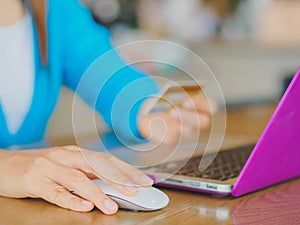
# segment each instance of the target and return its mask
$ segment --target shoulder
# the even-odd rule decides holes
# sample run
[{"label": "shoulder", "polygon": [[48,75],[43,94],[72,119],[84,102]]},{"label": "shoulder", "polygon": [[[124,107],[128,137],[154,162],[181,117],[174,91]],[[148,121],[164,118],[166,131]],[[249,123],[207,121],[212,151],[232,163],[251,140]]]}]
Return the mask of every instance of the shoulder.
[{"label": "shoulder", "polygon": [[75,13],[84,14],[88,13],[87,7],[79,0],[45,0],[47,3],[49,12],[55,11],[57,13],[61,13],[64,15],[70,15]]},{"label": "shoulder", "polygon": [[72,7],[76,8],[81,7],[85,7],[85,6],[82,2],[81,0],[45,0],[48,4],[49,6],[53,6],[68,7]]},{"label": "shoulder", "polygon": [[58,27],[60,27],[61,35],[65,38],[69,39],[70,38],[75,40],[79,39],[84,42],[83,38],[94,39],[91,37],[95,37],[95,42],[97,36],[109,38],[110,34],[108,30],[105,27],[101,26],[95,22],[91,13],[89,9],[79,0],[47,0],[49,8],[48,11],[48,18],[50,23],[48,28],[56,31]]}]

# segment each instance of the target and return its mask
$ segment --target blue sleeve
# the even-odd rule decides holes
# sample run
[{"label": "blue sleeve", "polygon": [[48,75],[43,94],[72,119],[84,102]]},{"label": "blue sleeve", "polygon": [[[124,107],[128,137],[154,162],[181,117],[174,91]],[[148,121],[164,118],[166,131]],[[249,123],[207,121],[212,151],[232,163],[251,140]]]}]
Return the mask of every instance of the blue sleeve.
[{"label": "blue sleeve", "polygon": [[144,100],[151,95],[157,92],[157,87],[153,79],[136,68],[127,66],[125,61],[121,59],[110,43],[110,35],[107,29],[95,23],[89,11],[80,4],[78,0],[62,0],[64,13],[62,18],[63,28],[64,62],[64,84],[76,92],[81,98],[102,115],[107,124],[111,126],[118,136],[130,140],[137,140],[141,138],[138,130],[137,117],[140,108]]}]

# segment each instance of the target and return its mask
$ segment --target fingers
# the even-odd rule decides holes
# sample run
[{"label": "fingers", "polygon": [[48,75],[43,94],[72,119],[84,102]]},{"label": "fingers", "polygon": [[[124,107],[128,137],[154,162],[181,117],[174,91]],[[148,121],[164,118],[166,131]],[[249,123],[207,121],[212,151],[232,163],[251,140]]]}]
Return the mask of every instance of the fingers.
[{"label": "fingers", "polygon": [[[49,201],[62,207],[78,211],[88,211],[92,209],[94,205],[104,213],[107,214],[114,214],[118,209],[118,205],[107,196],[90,180],[81,172],[78,170],[67,167],[54,162],[47,163],[47,170],[44,172],[47,178],[53,182],[53,184],[48,184],[46,187],[46,192],[45,190],[41,193],[42,197]],[[68,192],[73,190],[77,196],[74,195]],[[43,193],[48,193],[48,195],[44,195]]]},{"label": "fingers", "polygon": [[[58,149],[47,154],[48,157],[66,166],[75,168],[84,172],[84,174],[93,179],[100,178],[108,182],[119,191],[127,195],[134,195],[138,190],[133,186],[150,186],[154,183],[151,179],[142,172],[130,165],[122,161],[111,155],[97,152],[90,151],[78,148],[77,146],[67,146],[62,149]],[[77,149],[77,151],[72,150],[68,151],[69,148],[73,149]]]},{"label": "fingers", "polygon": [[[94,205],[106,214],[114,214],[118,209],[117,204],[113,201],[100,190],[97,185],[92,182],[87,175],[93,176],[110,182],[115,187],[123,193],[129,195],[135,194],[137,190],[132,184],[148,186],[152,185],[152,180],[143,173],[132,167],[128,164],[114,157],[107,154],[87,151],[74,146],[68,146],[68,147],[39,150],[38,155],[33,151],[27,154],[16,154],[11,156],[3,168],[9,168],[9,173],[5,178],[8,184],[6,189],[2,187],[5,196],[18,197],[31,197],[35,198],[40,197],[56,205],[72,210],[85,212],[92,210]],[[69,192],[74,191],[76,195]]]},{"label": "fingers", "polygon": [[167,144],[167,145],[176,143],[180,138],[181,133],[180,130],[180,120],[176,118],[172,118],[168,113],[164,112],[165,113],[155,113],[141,116],[139,122],[141,135],[157,143],[162,144]]},{"label": "fingers", "polygon": [[137,185],[142,186],[149,187],[153,185],[153,180],[150,178],[144,173],[134,167],[119,159],[116,157],[112,156],[109,158],[112,164],[121,171],[128,177],[129,177],[132,182],[133,185]]},{"label": "fingers", "polygon": [[181,121],[181,125],[185,127],[189,127],[193,130],[196,131],[200,131],[201,129],[205,129],[209,126],[210,122],[210,117],[209,115],[204,113],[200,113],[197,111],[191,110],[187,110],[183,108],[175,108],[170,111],[170,115],[175,119],[180,119]]},{"label": "fingers", "polygon": [[[86,174],[90,179],[95,179],[99,178],[95,173],[95,172],[86,161],[84,157],[83,156],[82,152],[87,151],[77,146],[71,145],[67,146],[64,146],[56,147],[50,151],[48,151],[43,155],[50,159],[63,165],[80,170]],[[97,154],[99,153],[94,153]]]},{"label": "fingers", "polygon": [[57,205],[63,208],[69,209],[74,211],[87,212],[93,209],[94,205],[93,203],[77,196],[72,194],[62,186],[57,184],[50,180],[48,180],[43,183],[43,190],[40,194],[42,198],[49,202]]},{"label": "fingers", "polygon": [[94,154],[91,152],[84,152],[84,156],[87,161],[95,171],[102,171],[97,175],[102,179],[109,183],[115,188],[119,191],[127,195],[132,195],[136,194],[137,190],[136,186],[151,186],[153,183],[153,181],[143,173],[126,163],[120,160],[113,156],[106,154],[102,156],[98,154]]},{"label": "fingers", "polygon": [[189,98],[184,102],[183,103],[183,107],[188,110],[196,110],[200,112],[209,114],[210,115],[214,114],[217,110],[217,104],[213,101],[209,100],[203,95],[198,94]]},{"label": "fingers", "polygon": [[[183,107],[178,107],[176,108],[172,108],[170,111],[161,113],[155,113],[147,115],[142,115],[139,120],[140,124],[140,130],[142,135],[147,138],[157,143],[167,144],[168,145],[176,143],[181,140],[186,141],[198,141],[200,130],[203,130],[209,127],[211,118],[210,120],[211,115],[203,111],[195,110],[195,108],[191,109],[187,109]],[[207,111],[206,106],[202,109]]]}]

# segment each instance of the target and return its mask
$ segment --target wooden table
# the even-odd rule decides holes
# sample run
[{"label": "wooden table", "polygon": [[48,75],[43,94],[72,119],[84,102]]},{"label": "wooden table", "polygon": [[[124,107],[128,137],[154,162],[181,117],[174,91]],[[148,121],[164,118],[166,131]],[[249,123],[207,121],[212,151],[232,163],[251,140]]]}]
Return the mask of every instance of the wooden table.
[{"label": "wooden table", "polygon": [[[295,179],[239,198],[225,197],[214,197],[209,195],[168,189],[161,189],[170,197],[170,202],[168,206],[161,210],[153,212],[133,212],[121,210],[115,215],[111,216],[106,216],[96,209],[88,213],[81,213],[69,211],[50,204],[42,200],[26,199],[18,199],[0,198],[0,225],[23,225],[47,224],[51,225],[64,224],[68,225],[87,224],[93,225],[94,224],[273,224],[300,224],[300,179]],[[260,105],[258,106],[247,107],[236,109],[231,109],[228,113],[228,121],[227,132],[231,134],[248,135],[254,137],[258,137],[262,131],[267,121],[274,109],[274,105]]]}]

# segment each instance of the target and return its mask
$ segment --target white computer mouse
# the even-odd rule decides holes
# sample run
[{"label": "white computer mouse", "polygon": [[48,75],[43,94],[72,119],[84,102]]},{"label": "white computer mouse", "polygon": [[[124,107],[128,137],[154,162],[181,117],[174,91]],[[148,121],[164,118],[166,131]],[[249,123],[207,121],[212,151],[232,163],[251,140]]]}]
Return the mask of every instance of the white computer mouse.
[{"label": "white computer mouse", "polygon": [[168,204],[169,200],[168,196],[164,193],[156,188],[152,187],[138,187],[138,192],[136,195],[132,196],[128,196],[124,195],[105,182],[101,180],[94,180],[95,184],[107,195],[113,199],[119,206],[119,208],[137,211],[152,211],[164,208]]}]

